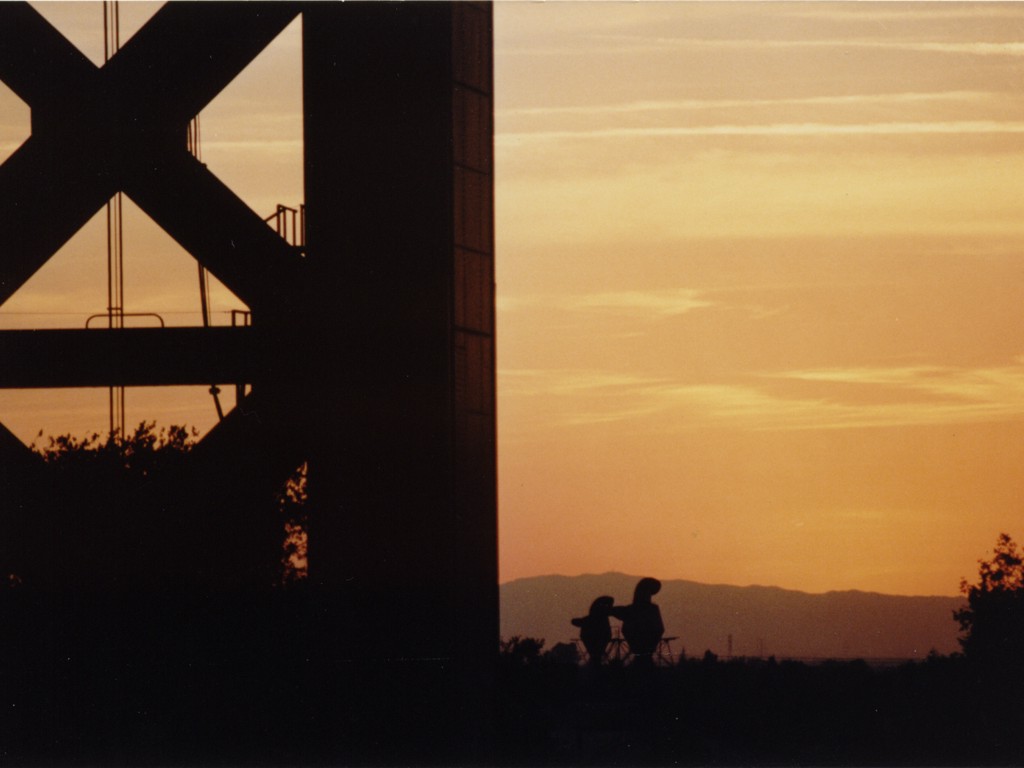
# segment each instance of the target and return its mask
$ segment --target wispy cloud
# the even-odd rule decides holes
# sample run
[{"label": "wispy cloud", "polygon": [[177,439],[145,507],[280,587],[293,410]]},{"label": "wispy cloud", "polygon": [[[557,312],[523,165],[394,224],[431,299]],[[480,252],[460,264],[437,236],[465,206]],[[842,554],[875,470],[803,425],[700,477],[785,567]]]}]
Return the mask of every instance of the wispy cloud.
[{"label": "wispy cloud", "polygon": [[831,369],[796,371],[780,374],[779,378],[825,384],[845,384],[902,389],[909,394],[925,395],[937,401],[925,405],[944,407],[963,408],[972,413],[983,413],[1006,416],[1024,414],[1024,365],[1017,364],[1009,366],[981,368],[964,368],[929,366],[894,368],[865,368]]},{"label": "wispy cloud", "polygon": [[905,51],[977,56],[1004,56],[1017,57],[1024,56],[1024,42],[927,42],[895,41],[891,42],[858,40],[852,43],[853,47],[907,50]]},{"label": "wispy cloud", "polygon": [[940,92],[913,92],[882,94],[841,95],[797,98],[751,99],[689,99],[636,101],[613,104],[583,105],[564,105],[499,109],[498,116],[534,116],[579,115],[593,116],[627,114],[632,115],[649,112],[697,111],[736,108],[789,106],[837,106],[898,105],[944,102],[971,102],[992,101],[995,95],[982,91],[944,91]]},{"label": "wispy cloud", "polygon": [[905,20],[913,22],[921,22],[929,20],[941,20],[946,21],[959,19],[976,21],[981,18],[1004,19],[1021,19],[1021,12],[1016,3],[986,2],[957,2],[953,0],[926,3],[918,2],[896,4],[883,0],[875,2],[858,2],[853,4],[837,3],[798,3],[787,6],[788,15],[792,17],[831,20],[845,20],[857,22],[872,21],[894,21]]},{"label": "wispy cloud", "polygon": [[[511,45],[502,47],[501,55],[508,56],[559,57],[578,55],[591,55],[598,49],[603,55],[616,56],[644,55],[683,50],[693,51],[702,49],[731,50],[762,49],[829,49],[848,50],[853,49],[945,54],[953,56],[998,57],[1024,57],[1024,41],[939,41],[892,37],[884,39],[849,37],[828,37],[816,39],[784,39],[764,37],[731,38],[622,34],[593,34],[588,40],[589,44],[574,46],[560,45]],[[1021,13],[1013,18],[1020,19]]]},{"label": "wispy cloud", "polygon": [[[775,373],[736,382],[710,383],[677,382],[661,377],[626,376],[606,372],[570,370],[500,371],[505,396],[556,399],[559,407],[551,408],[553,427],[576,427],[590,424],[635,420],[637,430],[670,431],[712,426],[749,430],[827,430],[935,426],[990,422],[1024,417],[1024,363],[987,368],[917,367],[826,369]],[[875,388],[874,397],[850,399],[847,387]],[[787,391],[785,381],[820,385],[811,397],[804,386]],[[757,379],[776,381],[776,386],[759,385]]]},{"label": "wispy cloud", "polygon": [[697,291],[688,290],[676,291],[630,291],[597,293],[567,298],[564,305],[567,309],[584,310],[607,310],[644,313],[667,316],[674,316],[684,314],[693,310],[712,306],[713,303],[701,297]]},{"label": "wispy cloud", "polygon": [[661,407],[660,403],[643,395],[669,384],[668,379],[583,369],[499,369],[498,374],[499,388],[506,403],[506,413],[513,411],[512,403],[517,401],[523,405],[524,418],[515,419],[515,431],[556,429],[592,424],[642,420],[657,414]]},{"label": "wispy cloud", "polygon": [[535,396],[542,395],[565,396],[578,396],[582,394],[619,394],[626,395],[655,386],[663,385],[667,380],[660,377],[650,377],[597,370],[575,369],[539,369],[504,369],[498,372],[503,381],[503,391],[516,395]]},{"label": "wispy cloud", "polygon": [[698,309],[714,306],[700,291],[688,289],[648,291],[639,290],[568,295],[553,295],[499,296],[498,301],[498,311],[513,311],[518,309],[543,307],[571,312],[587,312],[604,311],[653,316],[677,316]]},{"label": "wispy cloud", "polygon": [[1024,134],[1024,121],[983,121],[845,123],[782,123],[770,124],[648,127],[621,127],[586,130],[557,130],[526,132],[508,132],[496,134],[495,142],[502,146],[513,146],[528,142],[535,142],[590,139],[594,140],[718,136],[788,136],[793,137],[871,135],[925,135]]},{"label": "wispy cloud", "polygon": [[[826,395],[817,398],[791,397],[768,392],[754,386],[731,385],[663,387],[656,394],[662,398],[665,415],[662,426],[671,429],[673,424],[691,427],[711,424],[755,431],[784,430],[821,430],[899,428],[987,422],[1024,415],[1024,402],[963,401],[897,402],[867,404],[846,402]],[[668,415],[674,412],[686,415],[686,420],[670,420]]]},{"label": "wispy cloud", "polygon": [[[938,41],[891,38],[886,39],[841,37],[816,39],[712,38],[616,35],[595,36],[594,41],[601,40],[601,50],[607,53],[611,47],[618,54],[650,53],[669,50],[706,48],[725,49],[794,49],[798,48],[861,49],[934,53],[955,55],[1020,57],[1024,55],[1024,42],[1012,41]],[[551,53],[546,49],[533,49],[532,53]],[[588,49],[577,49],[581,54]]]}]

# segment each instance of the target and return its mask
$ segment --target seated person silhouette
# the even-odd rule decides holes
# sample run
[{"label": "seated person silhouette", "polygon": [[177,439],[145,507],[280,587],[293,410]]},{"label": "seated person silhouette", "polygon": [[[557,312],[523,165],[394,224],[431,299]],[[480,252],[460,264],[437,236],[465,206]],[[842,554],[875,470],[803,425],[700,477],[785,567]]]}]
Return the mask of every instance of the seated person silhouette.
[{"label": "seated person silhouette", "polygon": [[587,616],[579,618],[573,618],[570,623],[580,628],[580,638],[588,654],[588,663],[593,666],[599,666],[603,660],[606,648],[611,639],[611,629],[609,619],[610,612],[615,600],[609,596],[600,596],[593,601]]},{"label": "seated person silhouette", "polygon": [[640,580],[635,588],[632,605],[613,607],[610,614],[622,621],[622,634],[635,658],[635,663],[647,665],[652,663],[652,654],[656,651],[664,632],[664,627],[659,607],[651,601],[652,596],[660,591],[661,583],[656,579],[648,577]]}]

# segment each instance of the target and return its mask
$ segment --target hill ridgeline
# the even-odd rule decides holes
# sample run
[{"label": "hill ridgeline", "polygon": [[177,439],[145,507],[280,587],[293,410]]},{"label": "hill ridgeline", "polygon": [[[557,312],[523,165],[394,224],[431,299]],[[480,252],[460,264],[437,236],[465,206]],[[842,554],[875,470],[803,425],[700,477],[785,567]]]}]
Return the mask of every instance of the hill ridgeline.
[{"label": "hill ridgeline", "polygon": [[[667,636],[679,638],[672,642],[672,651],[698,657],[708,650],[726,657],[731,634],[733,656],[775,656],[779,658],[817,658],[914,659],[926,657],[932,649],[943,655],[958,651],[959,628],[952,613],[964,604],[964,598],[939,596],[899,596],[853,591],[812,594],[772,587],[712,585],[682,580],[662,580],[663,587],[655,599],[662,612]],[[593,599],[601,595],[614,596],[617,605],[629,603],[639,577],[614,572],[596,575],[531,577],[501,584],[501,637],[522,636],[544,638],[546,649],[579,636],[569,619],[586,615]]]}]

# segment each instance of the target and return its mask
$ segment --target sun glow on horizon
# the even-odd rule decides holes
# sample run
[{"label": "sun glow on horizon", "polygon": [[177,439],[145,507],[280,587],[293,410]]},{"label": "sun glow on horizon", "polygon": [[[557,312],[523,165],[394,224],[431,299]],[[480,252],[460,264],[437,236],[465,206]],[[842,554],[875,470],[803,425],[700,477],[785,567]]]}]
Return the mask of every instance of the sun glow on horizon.
[{"label": "sun glow on horizon", "polygon": [[919,3],[895,5],[642,3],[609,7],[497,4],[500,451],[502,580],[533,574],[617,571],[738,584],[767,583],[811,591],[854,588],[896,593],[953,594],[997,532],[1019,523],[1024,486],[1016,477],[1014,450],[1024,437],[1024,375],[1018,294],[1024,287],[1024,178],[1022,69],[1024,9],[992,4]]}]

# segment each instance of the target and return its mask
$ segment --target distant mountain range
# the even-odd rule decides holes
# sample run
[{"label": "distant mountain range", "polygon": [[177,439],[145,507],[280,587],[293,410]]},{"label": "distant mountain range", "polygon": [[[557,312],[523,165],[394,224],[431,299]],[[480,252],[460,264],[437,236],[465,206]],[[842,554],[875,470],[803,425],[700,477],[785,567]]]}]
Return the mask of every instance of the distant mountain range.
[{"label": "distant mountain range", "polygon": [[[713,585],[681,580],[662,580],[663,588],[654,600],[660,607],[668,636],[675,636],[671,650],[699,657],[708,649],[722,657],[728,655],[730,634],[733,656],[775,656],[779,658],[924,658],[932,650],[944,655],[958,650],[959,627],[951,614],[965,603],[961,597],[925,596],[899,596],[853,591],[812,594],[772,587]],[[518,635],[545,639],[545,649],[579,636],[569,619],[587,614],[592,600],[601,595],[613,596],[617,604],[629,604],[638,576],[614,573],[570,577],[553,575],[514,580],[500,586],[502,638]]]}]

